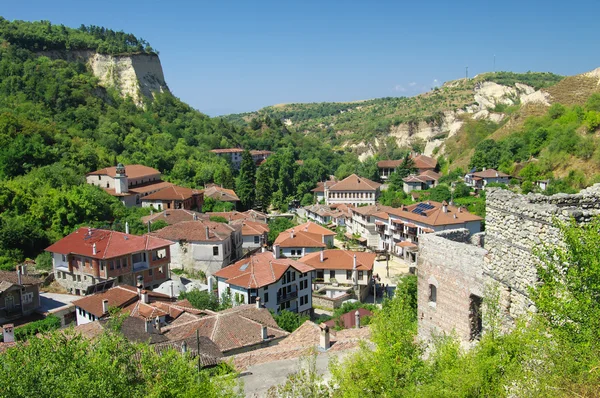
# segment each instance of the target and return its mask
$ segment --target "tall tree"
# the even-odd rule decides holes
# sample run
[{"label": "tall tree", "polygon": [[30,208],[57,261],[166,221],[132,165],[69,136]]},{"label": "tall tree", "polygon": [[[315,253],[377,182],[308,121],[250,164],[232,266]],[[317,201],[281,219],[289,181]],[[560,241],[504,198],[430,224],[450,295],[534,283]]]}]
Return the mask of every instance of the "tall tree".
[{"label": "tall tree", "polygon": [[249,151],[245,150],[242,154],[242,160],[240,168],[240,172],[236,182],[236,193],[240,199],[241,205],[244,210],[250,209],[254,205],[256,193],[255,189],[256,179],[256,166]]}]

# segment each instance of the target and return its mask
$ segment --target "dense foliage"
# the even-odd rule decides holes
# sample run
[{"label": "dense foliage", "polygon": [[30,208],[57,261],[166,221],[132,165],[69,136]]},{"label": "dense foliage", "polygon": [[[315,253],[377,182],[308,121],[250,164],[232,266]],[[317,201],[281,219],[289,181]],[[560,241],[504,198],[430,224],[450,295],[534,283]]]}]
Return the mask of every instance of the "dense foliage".
[{"label": "dense foliage", "polygon": [[131,34],[93,25],[89,26],[81,25],[79,29],[70,28],[63,25],[54,25],[49,21],[28,22],[20,21],[8,21],[0,16],[0,40],[34,51],[67,50],[92,50],[104,54],[154,53],[148,42]]},{"label": "dense foliage", "polygon": [[543,88],[551,86],[561,81],[564,77],[550,72],[533,72],[529,71],[525,73],[518,73],[502,71],[494,73],[487,73],[479,77],[484,81],[489,81],[497,83],[501,85],[510,86],[515,86],[516,83],[522,83],[530,86],[537,90]]},{"label": "dense foliage", "polygon": [[179,300],[187,299],[194,308],[202,310],[207,309],[214,311],[219,311],[230,308],[232,304],[230,299],[227,297],[222,297],[221,300],[214,294],[207,291],[202,291],[195,289],[188,292],[181,292],[179,296]]},{"label": "dense foliage", "polygon": [[137,396],[160,397],[191,396],[214,397],[238,397],[234,390],[234,375],[226,374],[221,369],[198,371],[197,362],[185,355],[173,350],[166,351],[158,354],[148,345],[131,343],[116,333],[107,331],[92,342],[68,330],[63,333],[57,333],[29,339],[27,344],[20,344],[0,355],[0,390],[3,396],[22,397],[42,396],[47,397],[130,397]]},{"label": "dense foliage", "polygon": [[273,314],[273,317],[280,328],[288,332],[292,332],[302,325],[302,324],[310,319],[308,316],[304,316],[294,312],[289,311],[284,309],[285,310],[281,310],[279,314]]},{"label": "dense foliage", "polygon": [[[55,330],[61,327],[61,320],[56,315],[50,314],[42,320],[31,322],[19,327],[14,329],[14,336],[16,341],[24,341],[33,336],[37,335],[38,333],[42,333],[50,331]],[[1,334],[0,337],[4,337]]]}]

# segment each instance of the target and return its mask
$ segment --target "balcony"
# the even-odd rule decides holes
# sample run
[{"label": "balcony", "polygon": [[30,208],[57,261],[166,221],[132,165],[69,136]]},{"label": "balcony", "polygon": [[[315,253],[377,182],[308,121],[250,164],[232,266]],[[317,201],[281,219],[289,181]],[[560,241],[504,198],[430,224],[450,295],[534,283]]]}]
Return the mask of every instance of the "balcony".
[{"label": "balcony", "polygon": [[279,304],[283,302],[289,301],[298,297],[298,291],[294,291],[287,294],[279,295],[277,297],[277,304]]},{"label": "balcony", "polygon": [[133,265],[133,271],[136,272],[145,270],[149,268],[149,266],[148,262],[142,261],[138,262],[134,262]]}]

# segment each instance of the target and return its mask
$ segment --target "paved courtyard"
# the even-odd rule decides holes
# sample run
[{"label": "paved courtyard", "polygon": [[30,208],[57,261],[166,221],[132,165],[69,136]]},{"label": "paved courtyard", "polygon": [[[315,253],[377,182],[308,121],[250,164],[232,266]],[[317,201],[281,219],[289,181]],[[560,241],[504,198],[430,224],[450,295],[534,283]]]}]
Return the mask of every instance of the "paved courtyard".
[{"label": "paved courtyard", "polygon": [[41,305],[40,312],[48,312],[63,307],[70,305],[74,301],[81,298],[81,296],[53,293],[44,292],[40,292],[40,297]]}]

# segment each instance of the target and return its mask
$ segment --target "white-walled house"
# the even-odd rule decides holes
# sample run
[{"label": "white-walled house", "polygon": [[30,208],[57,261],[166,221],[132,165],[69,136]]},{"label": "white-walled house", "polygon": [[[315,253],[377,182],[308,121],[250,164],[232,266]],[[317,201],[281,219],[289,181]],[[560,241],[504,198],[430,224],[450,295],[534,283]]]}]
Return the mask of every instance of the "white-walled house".
[{"label": "white-walled house", "polygon": [[275,240],[274,245],[277,245],[282,255],[289,258],[298,258],[312,252],[318,251],[324,248],[333,247],[335,233],[330,230],[315,223],[309,222],[294,227],[282,232]]},{"label": "white-walled house", "polygon": [[351,251],[345,250],[325,250],[317,253],[312,253],[302,257],[299,261],[315,269],[315,273],[316,279],[328,283],[333,279],[339,284],[348,285],[358,285],[362,287],[368,286],[371,278],[376,255],[375,253]]},{"label": "white-walled house", "polygon": [[243,241],[242,248],[247,251],[266,245],[268,237],[269,229],[268,225],[265,223],[243,219],[230,221],[230,224],[241,226],[241,230]]},{"label": "white-walled house", "polygon": [[171,225],[152,233],[152,235],[171,241],[170,251],[171,255],[171,266],[175,268],[200,270],[210,275],[241,257],[243,240],[242,238],[241,225],[231,225],[223,223],[203,220],[196,221],[186,221]]},{"label": "white-walled house", "polygon": [[342,203],[347,204],[351,204],[355,206],[366,205],[371,205],[375,204],[378,197],[379,197],[381,184],[353,174],[330,187],[324,187],[324,191],[325,203],[329,205]]},{"label": "white-walled house", "polygon": [[492,183],[508,184],[510,180],[510,175],[503,173],[493,169],[485,169],[485,167],[482,171],[476,172],[472,172],[465,175],[465,185],[478,189],[485,189],[487,184]]},{"label": "white-walled house", "polygon": [[251,256],[222,269],[214,274],[217,280],[218,293],[220,298],[223,294],[230,295],[234,305],[254,303],[258,300],[261,305],[278,313],[283,309],[302,314],[310,314],[312,309],[312,297],[311,293],[313,268],[298,261],[279,257],[277,253],[265,251]]}]

